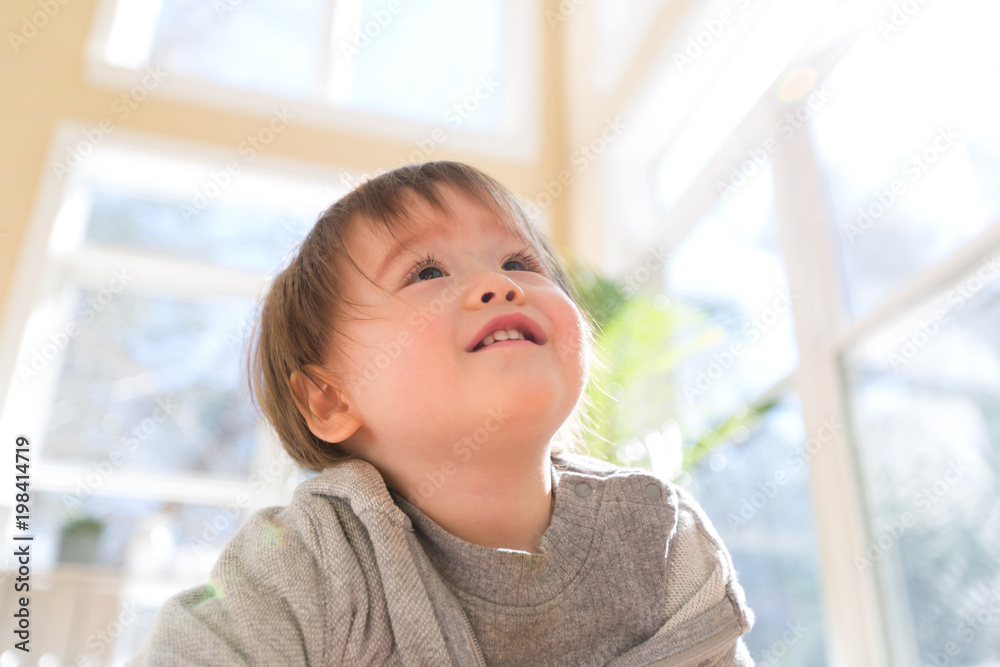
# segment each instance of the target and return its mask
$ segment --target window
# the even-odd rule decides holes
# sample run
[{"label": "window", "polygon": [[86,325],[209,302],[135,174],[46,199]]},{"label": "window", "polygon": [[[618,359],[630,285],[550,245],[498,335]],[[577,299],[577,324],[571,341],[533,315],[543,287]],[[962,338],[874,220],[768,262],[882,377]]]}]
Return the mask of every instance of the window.
[{"label": "window", "polygon": [[[620,114],[631,130],[601,165],[607,225],[608,262],[626,271],[652,246],[669,252],[661,285],[676,305],[691,303],[697,313],[675,344],[703,350],[680,364],[675,373],[677,424],[695,466],[678,480],[694,492],[729,545],[758,622],[746,641],[759,664],[823,664],[828,654],[847,664],[989,664],[1000,648],[989,625],[996,617],[997,500],[1000,369],[996,340],[1000,267],[1000,203],[995,185],[1000,147],[994,120],[1000,108],[996,87],[981,84],[1000,64],[1000,50],[986,33],[997,10],[991,3],[798,3],[797,11],[776,0],[762,9],[740,40],[733,21],[681,72],[674,57],[720,6],[704,2],[690,11],[651,67],[650,82],[625,102]],[[791,310],[763,331],[768,300],[787,289]],[[690,448],[707,430],[721,443],[701,458]],[[763,410],[746,428],[728,429],[733,419]],[[789,646],[789,624],[805,632]]]},{"label": "window", "polygon": [[[49,224],[39,225],[32,260],[23,264],[20,284],[35,286],[21,296],[31,311],[10,321],[25,321],[13,376],[3,390],[4,421],[32,434],[32,526],[39,549],[33,560],[42,595],[37,614],[56,619],[55,605],[87,616],[85,590],[103,577],[116,582],[92,622],[106,624],[124,612],[137,620],[118,641],[119,656],[130,656],[144,636],[155,611],[170,594],[205,582],[226,541],[254,509],[287,502],[302,474],[284,453],[271,430],[252,413],[241,370],[248,328],[259,297],[323,210],[346,191],[335,174],[311,172],[282,163],[278,172],[263,158],[231,180],[220,179],[218,166],[232,156],[207,157],[204,147],[169,146],[118,129],[59,182],[50,176]],[[61,154],[79,138],[79,128],[67,124],[57,135],[53,154]],[[197,199],[209,190],[211,202]]]},{"label": "window", "polygon": [[[819,580],[819,555],[810,496],[808,434],[791,377],[799,361],[792,316],[800,301],[790,290],[779,243],[773,181],[765,171],[726,201],[717,203],[675,247],[665,267],[666,288],[673,303],[704,313],[674,334],[672,344],[677,349],[701,350],[685,358],[675,371],[676,400],[673,410],[687,449],[686,458],[697,462],[677,480],[691,491],[708,514],[729,549],[757,622],[745,642],[758,663],[768,664],[780,658],[791,664],[825,664],[825,637]],[[713,438],[721,443],[704,453],[698,450]]]},{"label": "window", "polygon": [[[843,268],[844,287],[853,317],[861,318],[912,279],[941,261],[1000,218],[1000,194],[994,184],[1000,173],[1000,129],[994,121],[1000,109],[1000,94],[994,86],[981,85],[981,74],[1000,65],[1000,50],[984,31],[1000,11],[994,4],[965,1],[942,7],[925,7],[901,28],[871,30],[865,33],[824,80],[834,96],[815,122],[816,148],[824,169],[830,207],[830,221]],[[944,41],[941,48],[925,48],[932,37]]]},{"label": "window", "polygon": [[[982,32],[998,10],[992,3],[968,1],[925,6],[899,26],[885,22],[859,39],[826,78],[837,97],[815,124],[816,158],[821,167],[828,196],[830,236],[834,238],[847,310],[857,323],[843,332],[840,356],[849,415],[870,514],[867,540],[854,562],[858,576],[878,580],[889,620],[893,650],[900,664],[948,661],[968,665],[989,665],[1000,644],[982,620],[1000,594],[996,584],[1000,514],[996,513],[1000,441],[996,427],[1000,372],[996,333],[1000,307],[996,280],[1000,275],[1000,206],[995,185],[1000,168],[1000,138],[994,121],[1000,109],[996,88],[978,84],[983,73],[1000,67],[1000,48]],[[932,38],[939,47],[925,48]]]},{"label": "window", "polygon": [[960,652],[945,653],[959,664],[985,665],[1000,652],[1000,638],[988,629],[1000,597],[996,579],[1000,537],[1000,495],[997,484],[1000,455],[997,431],[1000,415],[1000,281],[983,281],[980,274],[1000,275],[1000,247],[995,247],[984,263],[912,308],[907,308],[844,352],[844,364],[854,429],[869,498],[872,529],[864,551],[854,561],[860,577],[881,576],[890,608],[898,619],[904,649],[926,663],[954,644]]},{"label": "window", "polygon": [[95,80],[111,86],[128,86],[149,67],[162,77],[153,94],[178,96],[201,103],[221,104],[241,112],[266,110],[275,98],[286,100],[298,119],[353,130],[368,128],[382,135],[425,139],[430,127],[440,130],[435,142],[453,141],[527,159],[535,154],[537,138],[537,13],[529,0],[490,0],[472,3],[459,0],[437,0],[415,3],[398,0],[300,0],[278,4],[254,0],[221,0],[210,3],[187,0],[107,0],[92,37],[89,70]]}]

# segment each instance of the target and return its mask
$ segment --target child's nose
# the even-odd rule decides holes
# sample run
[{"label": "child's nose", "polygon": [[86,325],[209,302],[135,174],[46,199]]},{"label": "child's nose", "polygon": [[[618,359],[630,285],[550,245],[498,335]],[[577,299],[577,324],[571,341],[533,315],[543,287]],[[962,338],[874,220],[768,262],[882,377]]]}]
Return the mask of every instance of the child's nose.
[{"label": "child's nose", "polygon": [[476,277],[466,296],[466,306],[473,308],[481,307],[485,304],[500,302],[516,304],[522,303],[524,299],[524,292],[517,284],[505,275],[494,272],[485,272]]},{"label": "child's nose", "polygon": [[[488,303],[495,294],[492,292],[487,292],[483,294],[482,299],[481,299],[483,303]],[[506,301],[513,301],[515,297],[515,293],[514,290],[509,290],[505,296]]]}]

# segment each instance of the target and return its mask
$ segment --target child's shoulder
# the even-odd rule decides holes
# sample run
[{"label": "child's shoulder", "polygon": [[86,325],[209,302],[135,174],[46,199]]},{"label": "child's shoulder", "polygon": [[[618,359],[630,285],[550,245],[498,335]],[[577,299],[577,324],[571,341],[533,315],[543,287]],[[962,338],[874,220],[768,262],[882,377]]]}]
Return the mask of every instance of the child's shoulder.
[{"label": "child's shoulder", "polygon": [[347,460],[324,470],[318,475],[305,480],[296,487],[289,508],[300,512],[319,507],[328,508],[332,505],[349,509],[352,514],[358,516],[371,511],[377,511],[388,515],[392,523],[404,526],[410,524],[405,516],[396,506],[380,473],[371,463],[359,458]]},{"label": "child's shoulder", "polygon": [[668,577],[672,582],[672,611],[677,612],[686,605],[684,612],[675,619],[692,618],[715,604],[727,599],[732,603],[729,609],[737,611],[737,622],[745,632],[753,623],[753,613],[746,607],[744,593],[738,582],[731,557],[707,514],[688,490],[663,478],[646,469],[620,466],[607,461],[579,454],[559,454],[551,457],[559,473],[570,472],[568,480],[560,477],[560,482],[578,483],[577,477],[589,478],[599,484],[606,484],[605,498],[613,501],[620,520],[629,520],[643,514],[636,525],[648,525],[650,508],[662,506],[667,522],[664,551],[667,556]]},{"label": "child's shoulder", "polygon": [[677,505],[676,485],[650,471],[642,468],[621,466],[608,461],[581,454],[571,453],[562,453],[552,455],[552,461],[560,478],[566,473],[570,473],[574,478],[578,476],[592,479],[598,483],[608,485],[612,488],[626,488],[638,492],[649,500],[656,501],[663,497],[672,507]]},{"label": "child's shoulder", "polygon": [[554,465],[559,469],[601,477],[641,475],[655,477],[653,473],[642,468],[621,466],[595,457],[577,453],[554,453],[551,458]]},{"label": "child's shoulder", "polygon": [[642,501],[664,502],[675,515],[674,519],[680,532],[696,532],[718,548],[721,544],[721,540],[710,519],[692,494],[686,489],[644,468],[622,466],[594,457],[573,453],[564,453],[551,456],[553,463],[560,472],[595,479],[607,484],[616,481],[626,492],[622,494],[622,498],[637,498],[643,495]]},{"label": "child's shoulder", "polygon": [[227,543],[227,555],[250,561],[295,558],[305,555],[315,558],[322,555],[326,561],[334,554],[341,558],[350,557],[352,550],[351,536],[364,529],[364,515],[374,509],[383,510],[390,518],[390,523],[405,523],[405,518],[392,501],[384,482],[372,465],[360,460],[346,462],[334,468],[329,468],[300,482],[285,505],[274,505],[258,508],[249,515]]}]

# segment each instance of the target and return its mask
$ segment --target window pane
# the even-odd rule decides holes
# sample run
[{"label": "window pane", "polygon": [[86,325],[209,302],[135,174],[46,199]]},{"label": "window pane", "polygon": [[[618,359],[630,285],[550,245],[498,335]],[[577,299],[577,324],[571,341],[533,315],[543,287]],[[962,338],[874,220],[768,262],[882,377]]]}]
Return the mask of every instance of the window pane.
[{"label": "window pane", "polygon": [[[402,4],[398,14],[389,14],[385,0],[359,0],[361,6],[352,11],[342,10],[337,15],[336,40],[339,44],[334,54],[332,95],[335,102],[361,110],[405,117],[445,128],[491,128],[498,125],[505,90],[514,83],[505,79],[502,67],[503,0],[430,0]],[[387,14],[393,17],[382,27],[377,17]]]},{"label": "window pane", "polygon": [[35,540],[39,553],[38,563],[45,572],[58,564],[74,563],[118,568],[124,576],[189,580],[207,579],[212,565],[225,544],[242,522],[241,515],[222,522],[219,518],[232,516],[230,510],[215,505],[192,505],[151,500],[93,495],[81,500],[71,494],[40,492],[33,496],[32,526],[39,538]]},{"label": "window pane", "polygon": [[886,21],[866,33],[826,80],[831,100],[815,118],[815,140],[819,158],[824,167],[834,234],[837,238],[851,312],[859,318],[904,284],[942,259],[1000,217],[1000,124],[1000,89],[993,83],[1000,64],[1000,44],[992,34],[1000,18],[1000,4],[986,0],[958,0],[946,3],[921,3],[919,11],[899,29]]},{"label": "window pane", "polygon": [[[419,2],[376,0],[295,0],[279,3],[262,0],[242,0],[237,3],[190,0],[120,0],[104,57],[116,66],[138,69],[152,64],[173,76],[202,80],[221,87],[324,102],[361,111],[409,119],[445,129],[497,129],[514,101],[511,95],[518,87],[505,70],[504,61],[518,59],[503,49],[509,16],[503,0],[423,0]],[[529,30],[517,40],[536,39]],[[524,25],[514,24],[512,30],[524,30]]]},{"label": "window pane", "polygon": [[677,378],[687,420],[681,431],[691,436],[730,414],[735,403],[748,403],[792,372],[798,363],[788,283],[778,241],[772,181],[768,170],[752,179],[728,201],[719,202],[674,251],[666,267],[669,292],[675,302],[691,304],[699,312],[691,316],[690,325],[675,335],[674,345],[694,351],[678,365]]},{"label": "window pane", "polygon": [[[89,655],[98,664],[122,664],[139,650],[165,597],[187,588],[208,583],[210,572],[222,549],[244,519],[227,507],[174,503],[94,495],[80,501],[69,494],[41,492],[32,496],[32,528],[36,537],[32,545],[32,561],[38,573],[52,573],[33,603],[40,627],[48,627],[61,620],[50,616],[55,608],[75,610],[88,618],[75,620],[75,629],[87,633],[68,639],[81,655]],[[121,577],[121,585],[114,588],[119,598],[119,611],[97,623],[101,609],[95,609],[90,572],[97,578],[114,573]],[[68,649],[64,642],[57,646],[42,644],[40,651]],[[121,622],[118,631],[108,622]],[[79,657],[75,655],[62,656],[69,661]]]},{"label": "window pane", "polygon": [[[613,86],[617,84],[623,69],[631,60],[654,24],[662,3],[658,0],[600,0],[593,5],[596,47],[594,52],[600,55],[594,58],[593,66],[588,69],[600,87],[607,91],[613,90]],[[567,3],[559,5],[558,9],[545,12],[547,27],[558,29],[572,19],[576,9],[576,4]]]},{"label": "window pane", "polygon": [[742,445],[732,441],[719,447],[681,478],[707,513],[731,553],[738,576],[756,618],[753,630],[746,637],[747,647],[759,665],[826,665],[824,626],[821,612],[819,559],[809,487],[808,454],[804,448],[806,437],[799,401],[793,396],[777,404],[751,429]]},{"label": "window pane", "polygon": [[929,664],[953,641],[961,653],[948,655],[955,665],[991,665],[1000,653],[1000,634],[994,630],[1000,590],[1000,336],[1000,282],[1000,253],[994,252],[992,273],[973,274],[890,323],[845,355],[847,385],[853,413],[853,427],[861,459],[872,519],[866,554],[859,554],[854,562],[863,576],[874,576],[881,569],[884,580],[902,582],[889,590],[896,610],[913,636],[921,662]]},{"label": "window pane", "polygon": [[[675,307],[689,310],[689,324],[672,338],[678,357],[676,416],[685,445],[704,445],[713,439],[726,438],[677,480],[690,489],[709,515],[730,551],[757,621],[746,643],[759,664],[820,665],[825,663],[825,642],[820,609],[818,558],[809,491],[807,458],[800,455],[806,438],[798,398],[788,396],[769,409],[754,424],[746,407],[795,370],[798,363],[789,290],[777,233],[773,187],[769,169],[760,171],[729,199],[720,201],[677,247],[667,263],[667,278]],[[746,424],[722,428],[722,424],[734,417]]]},{"label": "window pane", "polygon": [[189,471],[236,477],[248,476],[253,452],[253,419],[243,397],[239,371],[244,331],[254,305],[242,299],[215,299],[192,302],[153,297],[82,290],[79,294],[75,321],[81,330],[68,343],[42,455],[47,459],[86,464],[108,463],[114,451],[122,457],[120,467],[162,473]]},{"label": "window pane", "polygon": [[195,218],[185,219],[182,202],[159,200],[103,189],[93,191],[90,217],[86,235],[88,241],[134,247],[191,261],[200,261],[231,269],[265,273],[280,267],[283,257],[300,241],[314,222],[295,218],[286,212],[271,211],[248,205],[220,204],[204,209]]},{"label": "window pane", "polygon": [[223,86],[291,96],[307,96],[317,88],[326,2],[322,0],[283,0],[280,4],[263,0],[243,0],[239,3],[207,2],[200,0],[163,0],[150,60],[173,74],[206,80]]}]

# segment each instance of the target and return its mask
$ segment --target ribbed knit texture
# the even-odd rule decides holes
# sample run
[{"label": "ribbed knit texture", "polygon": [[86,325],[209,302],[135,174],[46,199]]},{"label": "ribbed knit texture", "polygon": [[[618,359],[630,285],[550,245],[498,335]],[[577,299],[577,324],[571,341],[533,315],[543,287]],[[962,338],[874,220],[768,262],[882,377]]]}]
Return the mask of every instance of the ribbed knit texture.
[{"label": "ribbed knit texture", "polygon": [[[537,554],[507,549],[495,549],[472,544],[448,533],[400,495],[390,490],[392,497],[413,522],[422,546],[439,574],[446,580],[470,621],[489,665],[602,665],[652,636],[664,624],[667,593],[666,565],[667,543],[675,524],[669,488],[645,475],[635,477],[618,468],[616,474],[571,471],[552,465],[555,505],[550,524],[541,539]],[[588,488],[581,495],[575,491],[578,485]]]}]

